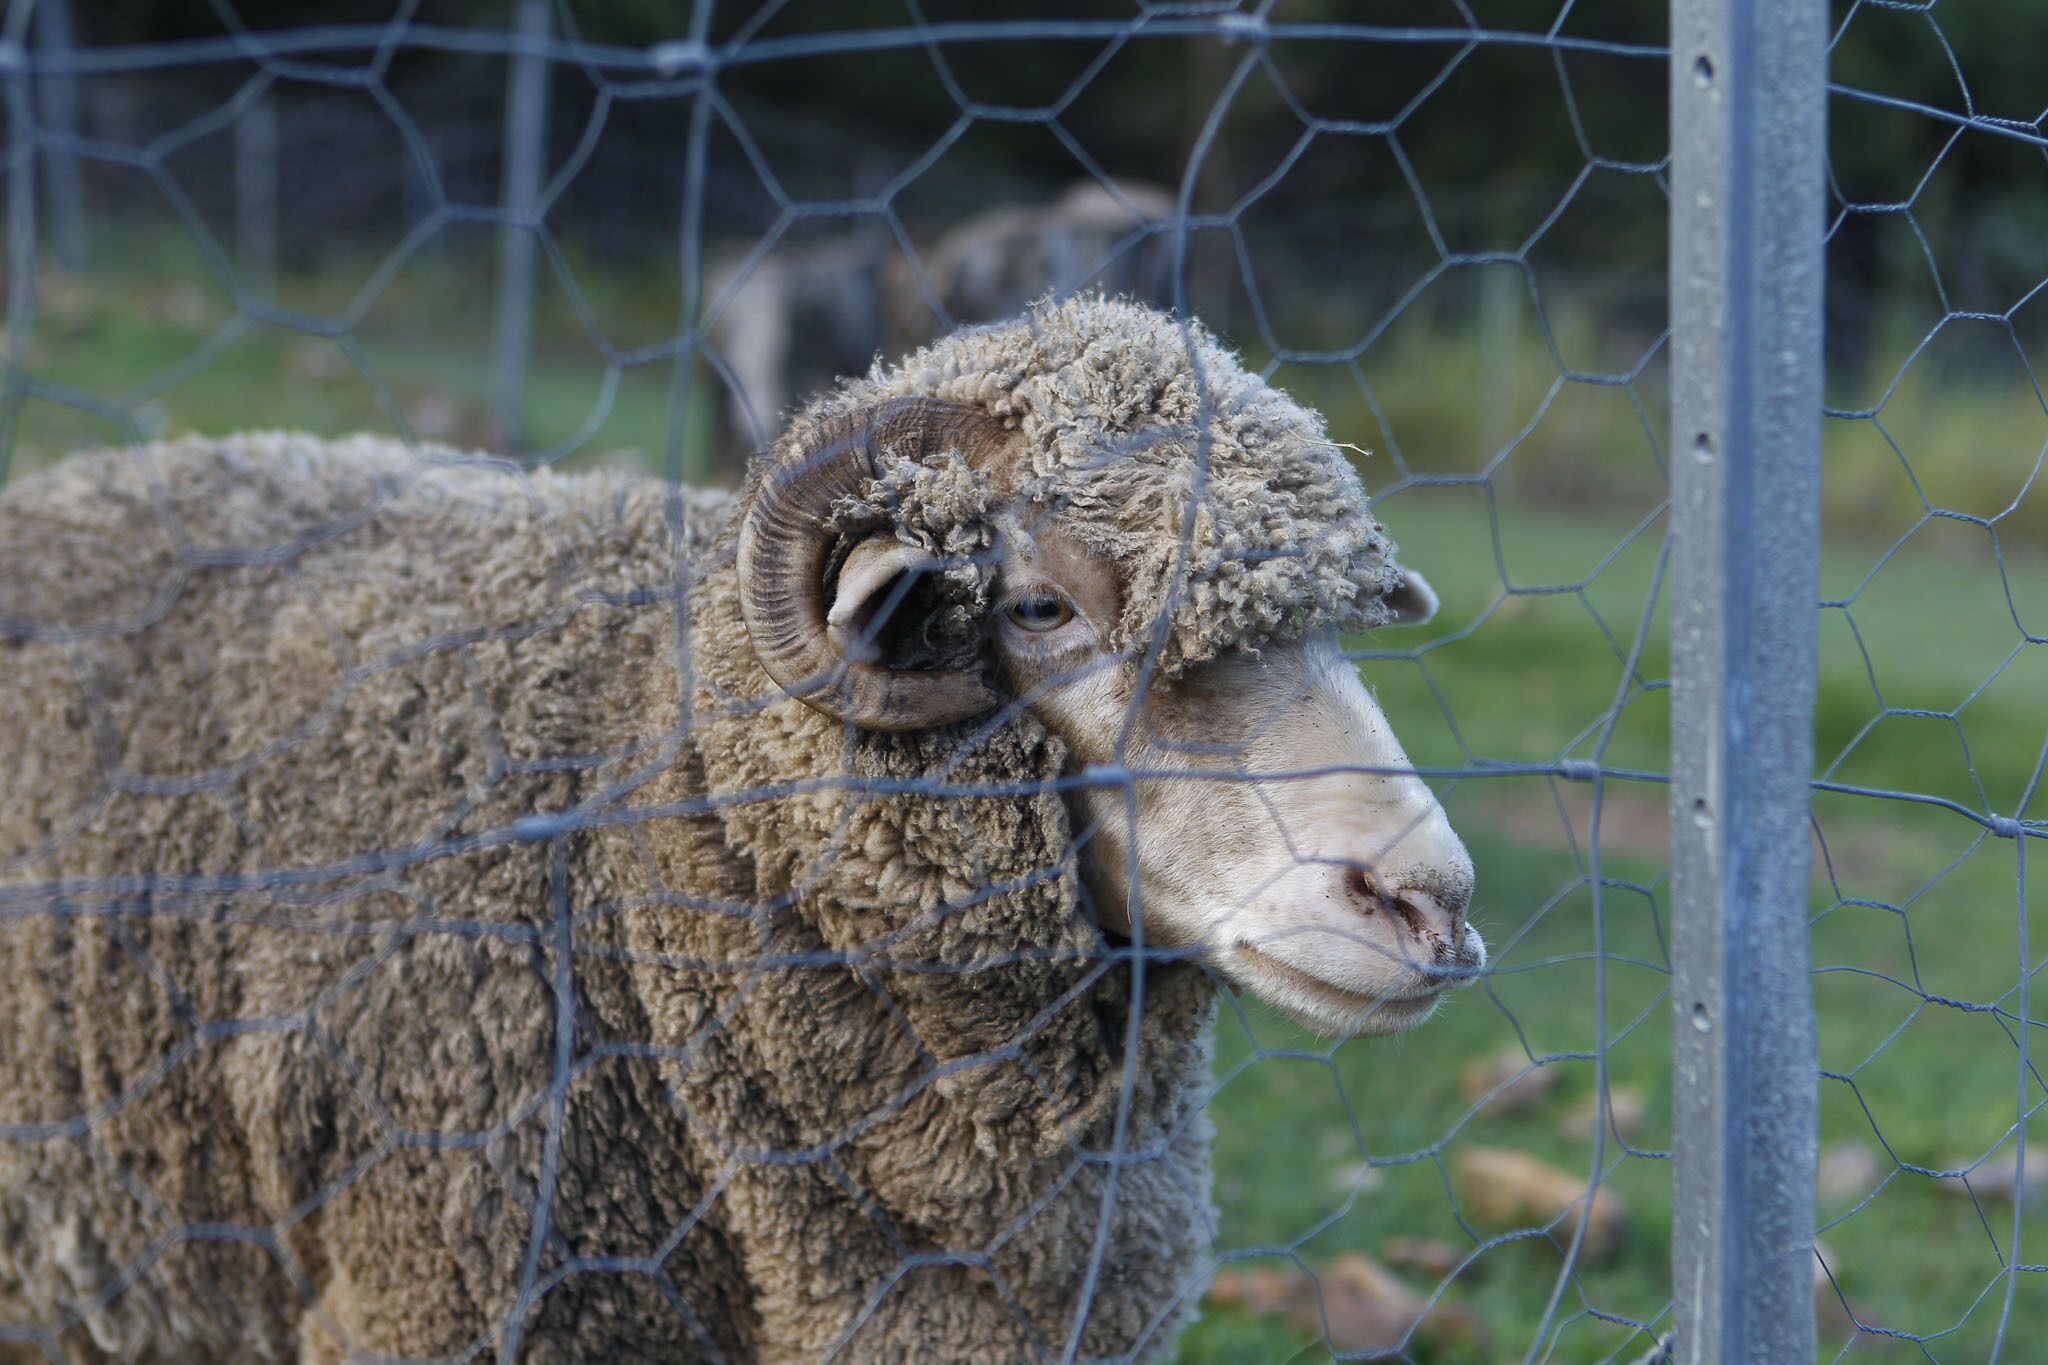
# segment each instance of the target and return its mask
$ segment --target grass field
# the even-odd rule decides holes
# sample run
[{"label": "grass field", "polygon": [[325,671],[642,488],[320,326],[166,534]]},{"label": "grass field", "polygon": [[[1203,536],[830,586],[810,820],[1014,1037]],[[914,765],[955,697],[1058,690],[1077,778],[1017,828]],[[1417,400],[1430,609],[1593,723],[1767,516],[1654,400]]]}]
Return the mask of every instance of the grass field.
[{"label": "grass field", "polygon": [[[1670,1081],[1661,877],[1668,863],[1661,788],[1625,779],[1603,783],[1598,869],[1591,862],[1590,784],[1504,775],[1463,778],[1445,797],[1481,873],[1476,912],[1495,950],[1489,979],[1407,1039],[1329,1048],[1255,1007],[1225,1011],[1217,1115],[1224,1249],[1291,1251],[1313,1268],[1343,1250],[1378,1251],[1392,1237],[1430,1236],[1475,1256],[1444,1285],[1442,1304],[1477,1311],[1491,1347],[1414,1348],[1415,1360],[1518,1359],[1540,1338],[1554,1361],[1634,1359],[1649,1343],[1614,1320],[1652,1321],[1668,1301]],[[2016,846],[1945,810],[1858,796],[1817,800],[1813,959],[1823,1066],[1845,1078],[1822,1082],[1824,1143],[1838,1169],[1864,1148],[1869,1168],[1823,1196],[1824,1242],[1847,1304],[1870,1324],[1925,1336],[1939,1361],[1988,1359],[2005,1289],[2000,1260],[2011,1239],[2011,1203],[1986,1189],[1979,1211],[1962,1182],[1903,1170],[2008,1164],[2019,1087]],[[1662,536],[1658,523],[1609,560],[1582,596],[1504,597],[1500,569],[1469,549],[1492,535],[1483,499],[1435,494],[1381,505],[1409,558],[1431,572],[1447,604],[1439,623],[1369,644],[1415,647],[1416,658],[1369,660],[1364,667],[1419,765],[1442,766],[1594,756],[1604,735],[1608,767],[1661,769],[1668,692],[1637,690],[1591,620],[1604,615],[1625,654],[1642,623]],[[2020,643],[1988,561],[1917,551],[1894,559],[1823,632],[1819,753],[1841,781],[1925,792],[2010,812],[2039,773],[2048,723],[2048,649]],[[1458,1151],[1470,1145],[1527,1150],[1583,1178],[1598,1165],[1631,1214],[1622,1249],[1558,1283],[1565,1260],[1549,1237],[1486,1244],[1523,1226],[1460,1216]],[[1501,505],[1515,542],[1508,580],[1523,589],[1576,583],[1633,525]],[[1185,1361],[1326,1358],[1314,1337],[1225,1312],[1188,1334]],[[1508,1114],[1460,1094],[1459,1072],[1507,1050],[1560,1073],[1534,1107]],[[1599,1090],[1605,1084],[1645,1101],[1639,1128],[1595,1146],[1571,1121]],[[2048,1281],[2019,1275],[2008,1340],[2048,1335]],[[1828,584],[1860,582],[1883,549],[1849,543],[1829,550]],[[2014,553],[2006,563],[2017,590],[2040,598],[2048,563]],[[1639,669],[1651,681],[1666,676],[1662,623],[1653,614]],[[1955,711],[1955,720],[1884,719],[1873,676],[1891,705]],[[1837,1304],[1822,1315],[1828,1355],[1856,1334]],[[2035,1262],[2046,1228],[2030,1213],[2021,1258]],[[1863,1336],[1853,1354],[1919,1352]],[[2029,886],[2029,912],[2048,906],[2037,876]]]},{"label": "grass field", "polygon": [[[1590,782],[1500,771],[1573,759],[1642,775],[1666,768],[1667,650],[1657,579],[1664,532],[1656,350],[1634,388],[1566,383],[1531,326],[1516,332],[1504,378],[1499,347],[1453,319],[1407,329],[1345,372],[1281,372],[1328,411],[1338,434],[1382,450],[1363,465],[1390,528],[1443,594],[1445,613],[1430,626],[1358,641],[1367,675],[1419,765],[1470,772],[1439,785],[1480,871],[1475,913],[1493,949],[1493,972],[1414,1036],[1332,1048],[1243,1002],[1224,1002],[1215,1103],[1222,1250],[1252,1265],[1321,1267],[1345,1251],[1383,1252],[1392,1237],[1433,1238],[1471,1257],[1447,1276],[1401,1271],[1410,1284],[1484,1323],[1484,1342],[1410,1348],[1414,1361],[1555,1359],[1633,1359],[1669,1302],[1670,1108],[1663,786],[1631,776]],[[2021,930],[2047,899],[2034,875],[2022,914],[2017,845],[1942,807],[1826,793],[1815,799],[1814,955],[1829,1169],[1822,1232],[1843,1297],[1868,1323],[1931,1337],[1926,1354],[1944,1362],[1986,1359],[2010,1287],[2008,1344],[2048,1340],[2048,1280],[2003,1265],[2048,1262],[2048,1227],[2029,1209],[2015,1256],[2013,1208],[1987,1177],[2009,1161],[2016,1107],[2041,1103],[2042,1082],[2020,1080],[2026,1006]],[[2031,389],[1964,348],[1909,371],[1879,418],[1830,422],[1818,746],[1824,777],[2038,819],[2048,692],[2048,631],[2048,500],[2036,491],[1998,529],[1927,517],[1928,503],[1988,516],[2030,488],[2048,427]],[[487,235],[442,238],[378,287],[375,262],[286,277],[276,298],[332,337],[255,321],[182,238],[150,235],[102,249],[87,276],[45,278],[26,368],[36,387],[13,410],[17,470],[80,446],[183,431],[285,425],[332,433],[367,426],[467,444],[489,441]],[[558,287],[544,297],[529,398],[532,448],[657,467],[669,456],[675,282],[574,262],[581,311]],[[1627,1204],[1627,1236],[1606,1258],[1569,1270],[1553,1239],[1474,1214],[1461,1188],[1460,1155],[1476,1147],[1516,1148],[1615,1190]],[[1283,1318],[1219,1309],[1184,1338],[1184,1362],[1322,1360],[1328,1345]],[[1557,1076],[1546,1095],[1515,1112],[1461,1094],[1460,1073],[1509,1049]],[[1633,370],[1651,343],[1557,320],[1568,362],[1606,374]],[[1643,1107],[1624,1135],[1592,1140],[1574,1119],[1602,1087]],[[1874,349],[1873,374],[1836,385],[1855,409],[1886,389],[1911,338]],[[695,417],[674,452],[685,468],[730,477]],[[1822,1313],[1827,1356],[1854,1335],[1838,1305]],[[1982,1163],[1970,1185],[1905,1169],[1953,1170]],[[1864,1336],[1853,1355],[1920,1352]],[[1403,480],[1403,475],[1473,477],[1458,486]]]}]

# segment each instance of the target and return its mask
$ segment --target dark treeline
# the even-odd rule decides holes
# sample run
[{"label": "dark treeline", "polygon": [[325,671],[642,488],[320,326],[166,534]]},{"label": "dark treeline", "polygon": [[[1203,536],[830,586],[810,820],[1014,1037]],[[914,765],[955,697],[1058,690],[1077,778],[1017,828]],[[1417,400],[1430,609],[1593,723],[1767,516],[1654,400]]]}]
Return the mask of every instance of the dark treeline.
[{"label": "dark treeline", "polygon": [[[999,0],[839,0],[757,9],[718,6],[712,43],[1008,21],[1040,27],[1024,37],[911,44],[729,66],[716,78],[724,109],[707,144],[705,239],[742,245],[775,225],[785,202],[845,201],[895,189],[890,203],[915,242],[988,205],[1037,199],[1096,174],[1184,192],[1194,211],[1236,223],[1193,235],[1189,275],[1216,309],[1250,309],[1250,291],[1304,319],[1289,344],[1340,345],[1397,304],[1446,252],[1525,254],[1538,281],[1609,275],[1624,261],[1641,281],[1608,282],[1600,302],[1653,325],[1662,300],[1666,104],[1662,61],[1600,47],[1662,44],[1666,7],[1630,1],[1454,0],[1278,3],[1271,24],[1344,23],[1440,33],[1236,42],[1223,35],[1064,38],[1049,31],[1062,20],[1129,21],[1132,6]],[[1839,95],[1831,104],[1837,230],[1830,301],[1838,345],[1883,319],[1877,300],[1926,291],[1930,258],[1954,308],[2005,309],[2041,277],[2048,180],[2040,147]],[[298,71],[276,82],[285,251],[301,258],[390,236],[432,201],[407,135],[416,131],[449,200],[494,201],[502,137],[503,59],[400,47],[383,82],[404,122],[363,89]],[[2048,107],[2048,8],[2028,0],[1980,0],[1917,11],[1835,2],[1837,82],[1951,111],[2028,121]],[[550,79],[549,169],[588,152],[549,221],[562,238],[609,254],[674,250],[693,99],[684,89],[607,100],[589,73],[562,62]],[[80,94],[87,121],[116,142],[140,143],[215,109],[258,73],[253,62],[92,77]],[[313,19],[302,0],[144,0],[74,7],[79,42],[131,44],[302,26]],[[597,43],[645,46],[686,36],[689,7],[663,0],[593,0],[556,9],[555,29]],[[226,221],[232,190],[231,129],[184,144],[165,163],[201,213]],[[426,0],[412,22],[469,29],[508,27],[507,0]],[[94,198],[156,195],[144,176],[105,165],[92,171]],[[392,4],[350,0],[318,7],[321,24],[389,22]],[[1490,31],[1564,34],[1575,46],[1469,41],[1451,35],[1473,22]],[[790,227],[789,241],[890,227],[839,218]],[[1315,320],[1333,278],[1343,281],[1348,306]],[[359,68],[366,52],[309,57],[310,67]],[[1219,7],[1181,5],[1170,12],[1200,19]],[[999,113],[965,121],[963,99]],[[1011,116],[1059,102],[1058,118]],[[1349,128],[1309,136],[1309,118]]]}]

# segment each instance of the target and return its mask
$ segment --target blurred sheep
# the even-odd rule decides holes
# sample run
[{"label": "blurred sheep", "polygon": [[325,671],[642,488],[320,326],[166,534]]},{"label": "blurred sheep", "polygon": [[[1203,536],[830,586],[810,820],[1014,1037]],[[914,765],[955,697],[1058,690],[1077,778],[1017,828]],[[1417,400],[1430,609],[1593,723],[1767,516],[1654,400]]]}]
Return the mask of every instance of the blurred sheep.
[{"label": "blurred sheep", "polygon": [[911,264],[894,237],[879,233],[783,246],[763,258],[729,257],[711,266],[705,295],[719,312],[711,336],[725,367],[723,429],[716,446],[733,464],[768,443],[795,397],[823,390],[840,377],[867,372],[880,353],[899,354],[929,342],[953,327],[1014,316],[1040,297],[1066,298],[1085,288],[1163,307],[1171,302],[1172,240],[1160,227],[1174,216],[1174,201],[1165,190],[1141,183],[1107,185],[1092,179],[1073,185],[1050,203],[990,209],[953,226]]}]

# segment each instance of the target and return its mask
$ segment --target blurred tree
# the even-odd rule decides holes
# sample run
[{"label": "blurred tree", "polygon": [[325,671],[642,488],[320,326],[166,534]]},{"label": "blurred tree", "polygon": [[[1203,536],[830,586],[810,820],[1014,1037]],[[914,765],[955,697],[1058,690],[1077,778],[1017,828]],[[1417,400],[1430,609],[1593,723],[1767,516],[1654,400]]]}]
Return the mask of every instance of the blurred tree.
[{"label": "blurred tree", "polygon": [[[958,143],[896,200],[912,229],[925,232],[995,200],[1042,196],[1091,171],[1178,187],[1200,132],[1214,120],[1216,137],[1190,191],[1197,212],[1227,213],[1259,185],[1265,239],[1308,263],[1356,259],[1381,222],[1428,213],[1451,250],[1514,251],[1593,163],[1657,164],[1666,148],[1663,63],[1599,49],[1602,43],[1651,48],[1664,41],[1665,7],[1623,0],[1278,0],[1267,23],[1352,25],[1360,40],[1136,35],[1117,40],[1104,30],[1140,17],[1143,6],[1099,0],[803,0],[761,6],[719,5],[710,34],[715,44],[895,30],[913,40],[920,25],[1039,25],[1031,37],[867,46],[728,66],[717,85],[789,196],[824,200],[871,193],[955,137]],[[1902,270],[1924,270],[1930,249],[1944,277],[1994,303],[2024,276],[2048,199],[2040,149],[1977,132],[1949,147],[1952,129],[1939,121],[1840,96],[1832,103],[1835,201],[1868,209],[1911,204],[1927,249],[1865,212],[1840,228],[1833,286],[1838,335],[1861,329],[1860,299]],[[1954,112],[2040,122],[2048,8],[2034,0],[1987,0],[1918,8],[1834,0],[1837,83]],[[82,42],[136,44],[301,26],[309,18],[303,0],[127,0],[77,7]],[[388,82],[402,104],[491,126],[500,80],[489,57],[408,49],[392,65]],[[648,205],[679,203],[681,99],[669,111],[614,112],[603,149]],[[1646,240],[1663,235],[1662,204],[1643,196],[1564,217],[1544,232],[1545,250],[1564,263],[1646,258]],[[638,47],[687,35],[690,7],[671,0],[576,0],[561,7],[561,27],[591,42]],[[726,235],[763,231],[778,210],[735,136],[713,138],[707,224]],[[666,246],[674,217],[636,209],[564,216],[565,230],[591,230],[609,245]],[[580,71],[558,68],[552,141],[564,156],[584,130],[599,93]],[[508,24],[506,0],[423,0],[410,22],[468,29]],[[223,97],[252,73],[246,64],[176,70],[165,107]],[[383,24],[405,9],[390,0],[333,0],[319,8],[321,25]],[[1471,23],[1486,28],[1569,37],[1572,49],[1468,41]],[[473,168],[450,175],[457,189],[494,183],[486,137]],[[1160,23],[1230,12],[1220,3],[1159,9]],[[335,52],[304,59],[346,67],[367,54]],[[1196,263],[1229,251],[1222,240],[1197,244]],[[451,110],[449,90],[469,89],[474,110]],[[961,128],[963,101],[994,114]],[[1019,111],[1058,109],[1057,128]],[[335,214],[334,232],[355,231],[348,214]],[[1306,118],[1333,129],[1308,140]],[[1246,68],[1226,109],[1218,97]]]}]

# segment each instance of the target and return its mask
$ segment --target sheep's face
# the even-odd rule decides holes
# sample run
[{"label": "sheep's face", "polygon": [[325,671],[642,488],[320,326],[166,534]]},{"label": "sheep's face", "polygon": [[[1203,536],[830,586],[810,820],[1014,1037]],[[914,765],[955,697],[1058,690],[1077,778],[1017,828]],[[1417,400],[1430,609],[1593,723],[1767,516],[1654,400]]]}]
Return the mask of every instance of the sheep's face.
[{"label": "sheep's face", "polygon": [[[1324,1034],[1396,1033],[1427,1019],[1445,990],[1471,983],[1485,962],[1484,946],[1464,915],[1474,886],[1470,858],[1330,631],[1197,665],[1178,678],[1148,677],[1142,659],[1107,647],[1122,605],[1115,571],[1052,526],[1004,535],[991,634],[1005,689],[1066,743],[1087,782],[1072,794],[1083,874],[1105,928],[1156,946],[1199,949],[1224,976]],[[1415,579],[1407,602],[1422,610],[1428,590]]]},{"label": "sheep's face", "polygon": [[[1071,796],[1082,876],[1106,931],[1203,955],[1226,977],[1325,1034],[1395,1033],[1423,1021],[1446,990],[1474,980],[1485,953],[1465,914],[1474,882],[1469,857],[1329,630],[1183,656],[1161,670],[1124,607],[1155,594],[1067,524],[1074,511],[1024,499],[981,471],[1018,469],[1017,435],[970,406],[904,398],[817,424],[762,473],[737,543],[743,607],[758,658],[782,688],[848,725],[875,731],[925,729],[1022,707],[1065,743],[1081,782]],[[1421,580],[1391,570],[1375,577],[1396,619],[1427,614],[1434,601]],[[1350,522],[1336,529],[1363,541],[1378,528]],[[950,521],[913,515],[933,505],[948,508]]]}]

